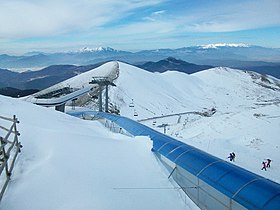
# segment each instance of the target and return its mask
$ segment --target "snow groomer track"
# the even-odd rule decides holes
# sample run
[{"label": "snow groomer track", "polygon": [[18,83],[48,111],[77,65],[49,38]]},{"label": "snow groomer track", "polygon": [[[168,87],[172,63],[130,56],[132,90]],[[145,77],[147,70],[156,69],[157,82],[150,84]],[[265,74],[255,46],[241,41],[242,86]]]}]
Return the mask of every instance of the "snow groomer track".
[{"label": "snow groomer track", "polygon": [[149,136],[153,142],[153,146],[152,150],[169,171],[171,176],[180,186],[189,197],[202,209],[214,210],[225,209],[237,210],[248,209],[263,209],[272,210],[280,209],[280,185],[277,183],[260,176],[209,154],[156,131],[144,125],[125,117],[102,112],[88,111],[90,112],[83,112],[71,113],[71,115],[79,117],[86,116],[93,116],[101,118],[116,124],[134,136]]}]

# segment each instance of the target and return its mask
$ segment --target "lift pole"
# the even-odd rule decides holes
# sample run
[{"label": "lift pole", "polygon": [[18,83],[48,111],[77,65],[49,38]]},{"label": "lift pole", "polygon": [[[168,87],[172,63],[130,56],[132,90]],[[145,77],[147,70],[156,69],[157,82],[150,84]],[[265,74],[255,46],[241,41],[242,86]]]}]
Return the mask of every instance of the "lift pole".
[{"label": "lift pole", "polygon": [[105,112],[108,112],[108,86],[106,83],[105,90]]},{"label": "lift pole", "polygon": [[104,87],[105,85],[105,112],[108,112],[108,87],[109,85],[113,86],[117,86],[112,82],[110,81],[108,77],[93,77],[92,81],[88,83],[91,84],[98,84],[99,86],[99,110],[100,112],[104,111],[102,109],[102,90]]},{"label": "lift pole", "polygon": [[99,84],[99,111],[102,112],[103,111],[102,108],[102,86],[103,85]]}]

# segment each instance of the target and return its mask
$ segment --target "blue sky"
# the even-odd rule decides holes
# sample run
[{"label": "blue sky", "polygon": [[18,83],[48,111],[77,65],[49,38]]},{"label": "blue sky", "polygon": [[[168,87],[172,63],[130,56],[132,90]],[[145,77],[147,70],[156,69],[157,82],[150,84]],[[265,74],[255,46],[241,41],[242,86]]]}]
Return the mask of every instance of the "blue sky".
[{"label": "blue sky", "polygon": [[280,0],[274,0],[148,0],[78,0],[4,0],[0,0],[0,53],[19,54],[30,51],[42,51],[47,52],[77,50],[84,47],[92,47],[107,46],[122,50],[136,51],[146,49],[169,48],[175,48],[214,43],[243,43],[268,47],[280,48]]}]

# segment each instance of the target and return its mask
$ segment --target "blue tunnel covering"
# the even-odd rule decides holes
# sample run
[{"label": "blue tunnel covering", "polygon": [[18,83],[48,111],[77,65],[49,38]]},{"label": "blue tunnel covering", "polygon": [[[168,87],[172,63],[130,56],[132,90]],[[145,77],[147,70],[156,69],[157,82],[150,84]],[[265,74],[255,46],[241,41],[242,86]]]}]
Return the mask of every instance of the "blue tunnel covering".
[{"label": "blue tunnel covering", "polygon": [[102,112],[88,111],[90,112],[83,112],[69,113],[75,116],[92,115],[107,119],[117,124],[131,134],[135,136],[149,136],[153,142],[153,150],[164,156],[184,169],[189,172],[231,199],[248,209],[266,209],[273,210],[280,209],[280,185],[277,183],[246,170],[214,156],[192,146],[188,145],[173,138],[156,131],[151,128],[125,117]]}]

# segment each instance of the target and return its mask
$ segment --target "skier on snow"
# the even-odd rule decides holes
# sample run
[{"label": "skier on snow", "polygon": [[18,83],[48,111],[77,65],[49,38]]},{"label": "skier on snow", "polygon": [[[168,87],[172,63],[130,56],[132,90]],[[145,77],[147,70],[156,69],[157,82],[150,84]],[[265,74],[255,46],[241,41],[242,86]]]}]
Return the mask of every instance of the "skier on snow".
[{"label": "skier on snow", "polygon": [[230,153],[228,158],[229,158],[231,162],[233,158],[232,153]]},{"label": "skier on snow", "polygon": [[263,168],[266,172],[266,162],[262,161],[264,162],[262,162],[263,166],[261,170],[263,170]]},{"label": "skier on snow", "polygon": [[230,153],[232,154],[232,161],[235,161],[235,153],[234,152]]},{"label": "skier on snow", "polygon": [[235,153],[233,151],[231,154],[230,152],[228,159],[229,157],[230,161],[234,161],[235,159]]},{"label": "skier on snow", "polygon": [[270,168],[271,159],[267,159],[267,168]]}]

